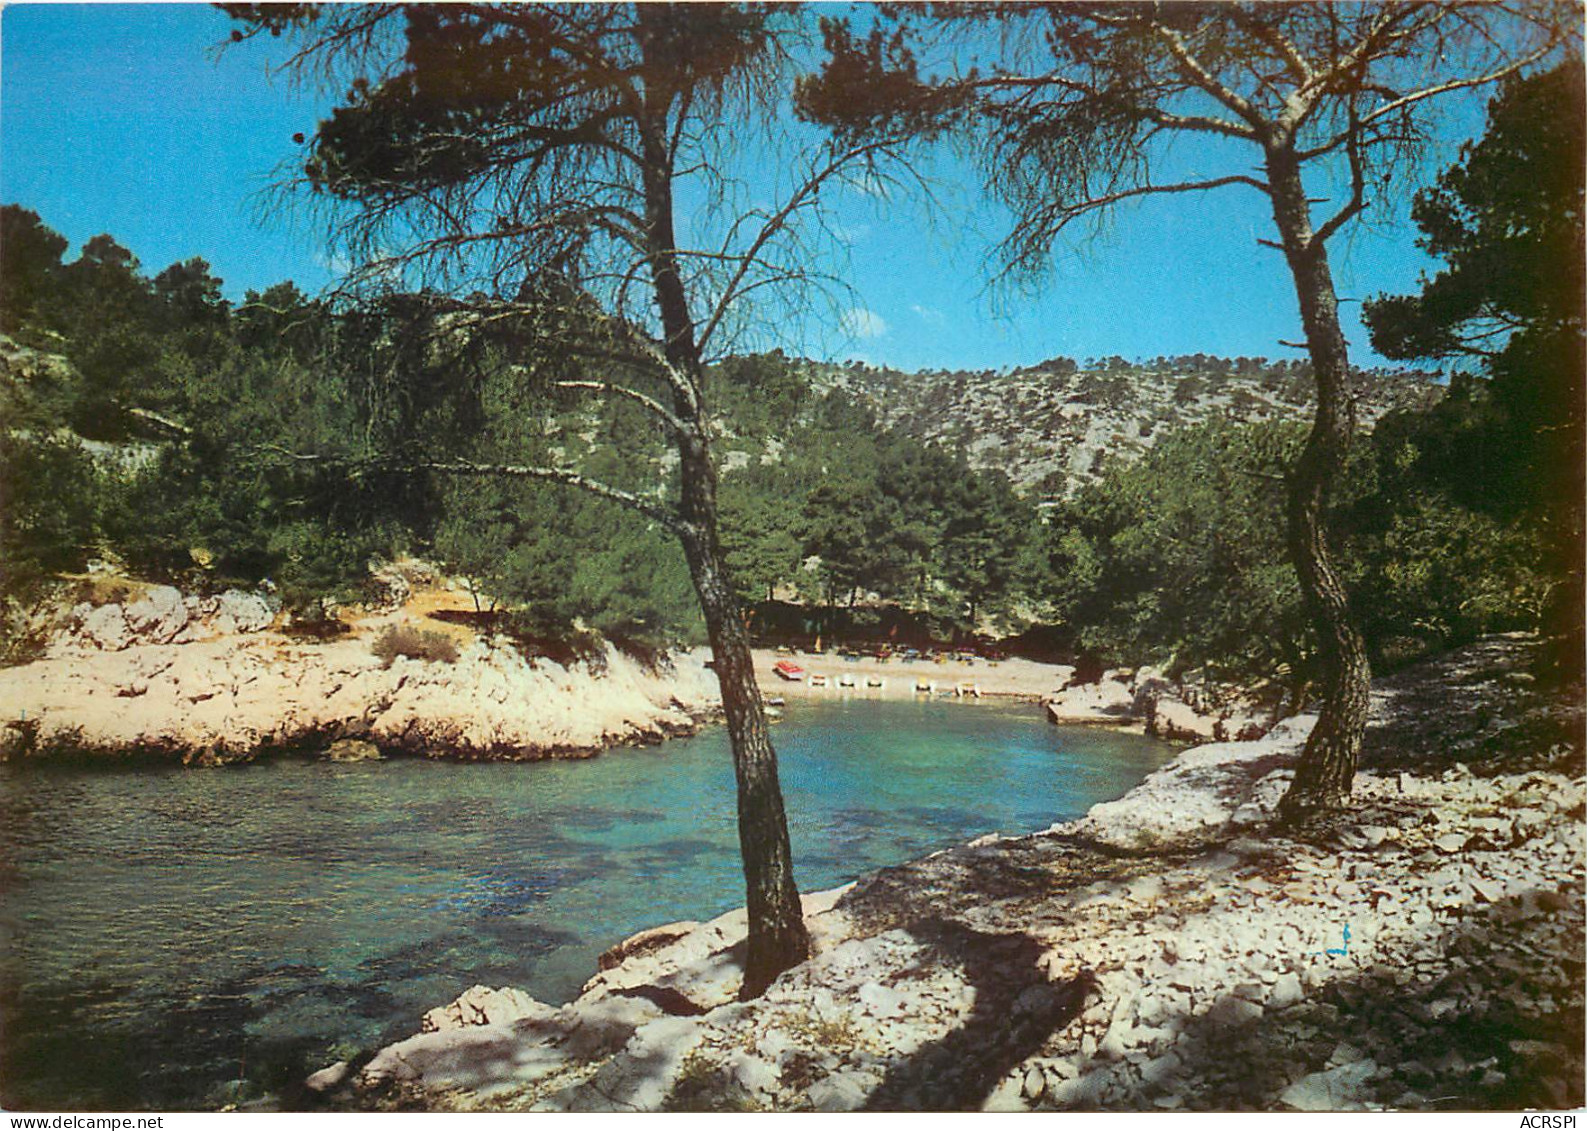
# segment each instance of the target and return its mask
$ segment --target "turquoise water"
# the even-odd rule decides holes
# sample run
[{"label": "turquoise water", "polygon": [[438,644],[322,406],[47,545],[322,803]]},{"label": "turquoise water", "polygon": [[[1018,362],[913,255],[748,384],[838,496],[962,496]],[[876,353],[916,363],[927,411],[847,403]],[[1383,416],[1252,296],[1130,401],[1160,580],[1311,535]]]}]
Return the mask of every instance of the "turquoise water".
[{"label": "turquoise water", "polygon": [[[352,765],[287,760],[214,770],[0,766],[0,1107],[90,1109],[211,1107],[260,1093],[357,1047],[415,1032],[420,1014],[476,983],[520,986],[553,1003],[575,996],[601,951],[639,928],[684,918],[705,919],[742,903],[732,772],[725,734],[718,729],[696,738],[574,762],[468,765],[410,760]],[[1137,736],[1049,726],[1034,708],[928,703],[793,703],[775,731],[800,885],[814,891],[983,833],[1034,831],[1124,792],[1172,753],[1166,745]]]}]

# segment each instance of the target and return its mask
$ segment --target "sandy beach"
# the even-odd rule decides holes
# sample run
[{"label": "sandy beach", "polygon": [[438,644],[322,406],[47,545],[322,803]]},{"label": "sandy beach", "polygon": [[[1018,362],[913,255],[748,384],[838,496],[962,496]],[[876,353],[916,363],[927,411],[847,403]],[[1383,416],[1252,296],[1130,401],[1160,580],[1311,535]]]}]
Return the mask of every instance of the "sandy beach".
[{"label": "sandy beach", "polygon": [[[834,653],[781,655],[765,648],[754,651],[756,670],[764,696],[789,698],[856,696],[906,700],[929,692],[917,690],[917,685],[930,686],[932,695],[953,696],[956,689],[975,689],[966,698],[1014,699],[1037,702],[1057,692],[1073,673],[1073,668],[1018,659],[935,662],[931,659],[882,661],[872,657],[847,658]],[[775,673],[774,664],[788,660],[804,670],[803,680],[785,680]],[[852,680],[853,687],[841,685],[844,680]]]}]

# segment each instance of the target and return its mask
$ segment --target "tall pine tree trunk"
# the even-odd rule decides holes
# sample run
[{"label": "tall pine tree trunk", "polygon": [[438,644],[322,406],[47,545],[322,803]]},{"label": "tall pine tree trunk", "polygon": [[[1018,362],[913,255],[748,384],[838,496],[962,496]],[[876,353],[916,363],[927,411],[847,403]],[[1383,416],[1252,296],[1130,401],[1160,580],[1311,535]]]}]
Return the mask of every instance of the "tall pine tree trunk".
[{"label": "tall pine tree trunk", "polygon": [[[703,368],[687,294],[678,265],[665,115],[652,122],[642,139],[645,208],[648,225],[650,272],[665,339],[666,360],[689,384],[692,393],[676,392],[673,411],[684,429],[676,438],[680,461],[682,543],[706,624],[728,728],[737,785],[739,838],[746,884],[748,931],[742,999],[757,998],[780,973],[809,957],[809,941],[793,876],[790,842],[777,768],[739,603],[723,566],[718,533],[717,482],[701,400]],[[640,20],[663,18],[659,6],[641,11]]]},{"label": "tall pine tree trunk", "polygon": [[775,752],[771,742],[748,639],[736,597],[723,568],[716,532],[715,471],[703,442],[680,445],[690,450],[683,461],[683,517],[689,528],[683,545],[704,616],[721,690],[737,780],[738,829],[746,887],[749,930],[742,999],[757,998],[780,973],[804,960],[809,954],[809,941],[793,876],[790,844]]},{"label": "tall pine tree trunk", "polygon": [[1368,715],[1371,674],[1364,640],[1353,620],[1345,587],[1335,565],[1325,526],[1330,485],[1341,475],[1354,427],[1354,410],[1349,395],[1349,366],[1347,345],[1339,323],[1338,304],[1324,245],[1313,231],[1299,165],[1291,145],[1268,149],[1267,163],[1274,215],[1294,282],[1316,384],[1317,404],[1313,426],[1304,448],[1289,475],[1288,544],[1305,602],[1318,637],[1324,700],[1319,719],[1302,752],[1293,783],[1280,803],[1280,814],[1289,820],[1345,803],[1351,790]]}]

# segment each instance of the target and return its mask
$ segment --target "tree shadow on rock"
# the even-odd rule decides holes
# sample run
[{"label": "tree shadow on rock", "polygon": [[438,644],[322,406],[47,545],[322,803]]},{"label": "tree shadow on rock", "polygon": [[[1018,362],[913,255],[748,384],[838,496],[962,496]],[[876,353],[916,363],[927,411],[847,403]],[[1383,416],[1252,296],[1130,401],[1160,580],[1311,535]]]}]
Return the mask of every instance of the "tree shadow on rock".
[{"label": "tree shadow on rock", "polygon": [[1534,674],[1543,659],[1544,645],[1536,639],[1511,635],[1490,637],[1383,678],[1374,685],[1373,716],[1363,740],[1361,767],[1379,770],[1440,770],[1461,761],[1480,775],[1548,770],[1579,775],[1587,766],[1587,736],[1580,683],[1562,686]]},{"label": "tree shadow on rock", "polygon": [[1048,948],[1025,934],[987,934],[952,920],[937,918],[917,921],[904,929],[938,950],[945,961],[961,966],[976,994],[972,1013],[960,1027],[894,1066],[868,1099],[864,1111],[978,1110],[1000,1078],[1043,1046],[1048,1037],[1078,1016],[1096,985],[1088,970],[1065,983],[1051,983],[1039,963]]},{"label": "tree shadow on rock", "polygon": [[[900,865],[884,868],[861,880],[837,905],[869,934],[897,927],[912,931],[921,924],[944,919],[944,908],[970,909],[997,906],[1001,915],[1040,911],[1054,896],[1092,882],[1128,880],[1158,868],[1154,858],[1118,851],[1069,834],[1037,834],[981,846],[962,846]],[[1173,855],[1159,851],[1153,857]]]},{"label": "tree shadow on rock", "polygon": [[1493,950],[1492,935],[1506,929],[1483,917],[1468,917],[1427,933],[1422,953],[1463,958],[1468,964],[1436,977],[1400,984],[1401,971],[1381,963],[1325,983],[1297,1005],[1251,1018],[1233,993],[1183,1023],[1170,1047],[1178,1062],[1174,1070],[1148,1081],[1131,1073],[1124,1096],[1100,1105],[1113,1109],[1153,1109],[1156,1097],[1177,1095],[1180,1106],[1197,1110],[1286,1110],[1293,1106],[1280,1098],[1291,1085],[1306,1081],[1291,1097],[1302,1110],[1340,1110],[1367,1103],[1393,1110],[1442,1111],[1580,1107],[1583,1101],[1584,1018],[1580,998],[1582,963],[1570,957],[1561,964],[1565,981],[1576,987],[1575,999],[1544,1009],[1526,1008],[1508,990],[1536,989],[1532,973],[1510,975],[1513,986],[1486,960],[1526,954],[1525,924],[1513,924],[1514,943]]}]

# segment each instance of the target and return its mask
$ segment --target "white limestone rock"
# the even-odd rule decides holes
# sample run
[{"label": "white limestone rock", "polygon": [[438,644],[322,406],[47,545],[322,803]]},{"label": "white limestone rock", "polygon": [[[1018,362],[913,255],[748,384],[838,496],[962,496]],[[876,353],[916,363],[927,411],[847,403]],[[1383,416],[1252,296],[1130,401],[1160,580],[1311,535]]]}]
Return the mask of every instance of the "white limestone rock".
[{"label": "white limestone rock", "polygon": [[609,1060],[589,1079],[548,1100],[545,1106],[553,1110],[580,1111],[657,1111],[674,1088],[686,1059],[699,1045],[704,1035],[699,1018],[663,1017],[639,1027],[617,1056]]},{"label": "white limestone rock", "polygon": [[1150,716],[1149,732],[1170,740],[1188,740],[1199,739],[1212,740],[1217,737],[1220,729],[1219,719],[1215,716],[1203,714],[1179,698],[1172,696],[1161,696],[1154,702]]},{"label": "white limestone rock", "polygon": [[267,601],[261,596],[236,590],[227,590],[218,597],[214,626],[222,634],[259,632],[269,627],[274,619],[274,612]]},{"label": "white limestone rock", "polygon": [[125,607],[124,616],[128,629],[141,639],[156,643],[167,643],[174,639],[188,623],[189,615],[181,592],[171,586],[158,586],[149,590],[142,599]]},{"label": "white limestone rock", "polygon": [[538,1001],[524,991],[514,988],[493,988],[476,984],[448,1005],[428,1011],[421,1020],[421,1032],[436,1032],[475,1026],[502,1025],[525,1018],[548,1019],[556,1012],[553,1008]]},{"label": "white limestone rock", "polygon": [[128,623],[122,606],[118,604],[107,604],[93,609],[82,616],[80,622],[80,637],[86,642],[104,651],[120,651],[132,645],[134,633]]},{"label": "white limestone rock", "polygon": [[759,1057],[746,1052],[739,1052],[729,1058],[725,1066],[731,1078],[741,1087],[751,1093],[770,1094],[775,1092],[780,1082],[781,1075],[777,1066]]},{"label": "white limestone rock", "polygon": [[1305,995],[1299,977],[1293,972],[1287,972],[1279,975],[1269,990],[1267,998],[1267,1007],[1272,1010],[1282,1010],[1298,1004],[1304,1000]]},{"label": "white limestone rock", "polygon": [[[740,907],[704,924],[680,923],[639,933],[606,953],[601,960],[602,970],[585,984],[581,999],[646,988],[660,991],[663,996],[676,995],[701,1012],[735,1001],[742,982],[742,944],[748,933],[747,913]],[[844,921],[840,915],[830,915],[834,904],[852,885],[802,896],[802,906],[815,944],[819,946],[831,926],[826,920]]]},{"label": "white limestone rock", "polygon": [[1058,724],[1093,723],[1121,723],[1135,720],[1135,697],[1128,685],[1117,680],[1104,679],[1096,683],[1077,685],[1061,691],[1046,704],[1050,720]]},{"label": "white limestone rock", "polygon": [[858,995],[860,1001],[868,1014],[880,1018],[901,1017],[905,1015],[907,1000],[903,994],[896,990],[874,982],[868,982],[861,986]]},{"label": "white limestone rock", "polygon": [[1120,800],[1097,804],[1079,821],[1055,828],[1089,837],[1106,846],[1127,849],[1156,849],[1184,842],[1197,843],[1217,835],[1247,803],[1281,792],[1274,779],[1264,790],[1262,782],[1275,770],[1288,766],[1299,752],[1317,716],[1306,715],[1285,720],[1260,740],[1236,743],[1216,743],[1184,750],[1173,762],[1149,776]]},{"label": "white limestone rock", "polygon": [[1281,1102],[1295,1110],[1312,1112],[1364,1110],[1364,1085],[1379,1072],[1377,1064],[1368,1058],[1344,1064],[1302,1077],[1283,1091],[1280,1096]]},{"label": "white limestone rock", "polygon": [[312,1074],[304,1080],[304,1085],[309,1091],[320,1093],[331,1091],[346,1082],[351,1074],[351,1068],[348,1062],[344,1060],[334,1063]]},{"label": "white limestone rock", "polygon": [[862,1107],[869,1095],[871,1080],[868,1075],[856,1073],[838,1073],[827,1076],[811,1085],[806,1094],[814,1110],[825,1113],[854,1111]]}]

